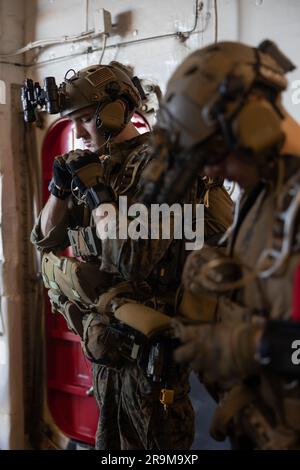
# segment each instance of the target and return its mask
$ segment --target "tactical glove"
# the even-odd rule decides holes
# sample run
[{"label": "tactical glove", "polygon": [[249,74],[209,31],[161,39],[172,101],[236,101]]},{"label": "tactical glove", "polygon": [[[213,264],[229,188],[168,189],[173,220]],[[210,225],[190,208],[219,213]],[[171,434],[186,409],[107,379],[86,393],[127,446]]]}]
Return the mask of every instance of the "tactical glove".
[{"label": "tactical glove", "polygon": [[69,154],[59,155],[59,156],[55,157],[53,164],[53,176],[49,184],[48,188],[51,193],[56,197],[63,200],[69,197],[71,193],[71,182],[72,178],[70,173],[66,165],[66,161]]},{"label": "tactical glove", "polygon": [[[201,296],[204,291],[202,284],[200,279],[199,281],[199,274],[203,264],[208,260],[204,259],[203,258],[201,249],[200,251],[196,251],[189,255],[185,263],[182,278],[183,283],[185,288],[190,292],[196,296]],[[205,250],[206,246],[202,249]]]},{"label": "tactical glove", "polygon": [[204,382],[225,384],[233,381],[237,379],[243,379],[255,373],[259,369],[259,364],[255,358],[258,339],[261,326],[252,324],[243,324],[235,325],[223,324],[188,326],[184,326],[177,323],[175,329],[177,335],[183,344],[175,352],[175,358],[178,363],[189,363],[192,369],[200,372],[203,378]]},{"label": "tactical glove", "polygon": [[99,206],[100,204],[114,201],[115,197],[112,190],[104,182],[104,168],[99,159],[98,155],[88,150],[77,150],[69,152],[66,162],[66,166],[70,173],[72,178],[72,184],[75,189],[76,186],[82,195],[83,195],[88,206],[92,210]]},{"label": "tactical glove", "polygon": [[205,246],[200,250],[194,252],[188,256],[184,268],[182,278],[183,284],[186,290],[190,292],[197,297],[201,297],[205,292],[211,295],[218,295],[234,288],[237,282],[242,280],[243,276],[242,269],[238,261],[226,254],[222,248],[218,247]]}]

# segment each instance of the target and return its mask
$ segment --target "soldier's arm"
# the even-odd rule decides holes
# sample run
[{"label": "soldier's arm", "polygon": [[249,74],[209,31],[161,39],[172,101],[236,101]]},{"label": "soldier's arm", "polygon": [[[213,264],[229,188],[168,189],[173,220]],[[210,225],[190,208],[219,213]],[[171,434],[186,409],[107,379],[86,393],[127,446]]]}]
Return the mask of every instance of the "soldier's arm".
[{"label": "soldier's arm", "polygon": [[[283,276],[270,277],[265,289],[266,293],[273,301],[269,311],[264,311],[264,317],[255,314],[251,305],[247,307],[229,299],[223,295],[218,301],[218,311],[217,316],[222,319],[221,323],[202,326],[189,326],[179,334],[184,344],[177,352],[177,358],[179,362],[189,362],[194,369],[202,371],[216,381],[224,381],[249,376],[265,369],[271,373],[283,377],[294,377],[299,378],[300,350],[300,306],[299,295],[300,273],[300,255],[296,253],[290,257]],[[194,282],[197,276],[197,262],[193,268],[192,261],[189,261],[191,273],[184,273],[186,287],[200,298],[201,292],[201,285]],[[252,321],[245,321],[252,317]],[[202,290],[206,287],[202,285]]]},{"label": "soldier's arm", "polygon": [[42,210],[41,215],[41,221],[40,225],[41,235],[44,237],[49,234],[49,232],[59,225],[67,218],[68,202],[67,200],[63,200],[56,197],[51,194],[46,204]]},{"label": "soldier's arm", "polygon": [[39,216],[31,232],[31,241],[40,251],[55,251],[62,250],[70,245],[67,231],[69,227],[76,226],[76,220],[79,225],[81,209],[73,205],[72,200],[61,200],[52,195],[50,195],[49,199],[39,215]]},{"label": "soldier's arm", "polygon": [[189,363],[191,368],[202,373],[206,380],[223,383],[237,379],[244,379],[252,375],[258,374],[260,370],[267,370],[271,373],[283,377],[294,377],[299,378],[300,374],[299,366],[300,360],[300,340],[295,340],[300,335],[300,323],[290,321],[272,320],[267,320],[263,322],[221,324],[178,327],[178,336],[183,344],[176,350],[176,360],[181,363]]},{"label": "soldier's arm", "polygon": [[56,156],[53,162],[53,174],[48,188],[50,192],[50,196],[46,204],[42,210],[31,234],[31,242],[35,244],[39,249],[46,250],[52,250],[67,246],[66,243],[67,228],[69,223],[69,212],[68,208],[71,197],[71,176],[66,166],[67,154]]}]

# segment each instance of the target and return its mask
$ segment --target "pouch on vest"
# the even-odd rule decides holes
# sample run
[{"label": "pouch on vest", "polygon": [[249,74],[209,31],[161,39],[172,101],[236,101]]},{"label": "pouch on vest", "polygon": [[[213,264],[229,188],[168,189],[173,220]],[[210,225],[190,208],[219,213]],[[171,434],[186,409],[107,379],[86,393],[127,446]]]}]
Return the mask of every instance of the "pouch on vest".
[{"label": "pouch on vest", "polygon": [[96,231],[96,227],[89,227],[78,227],[75,229],[68,229],[68,235],[70,243],[71,244],[74,256],[88,257],[91,256],[101,256],[101,240],[97,236]]},{"label": "pouch on vest", "polygon": [[187,290],[184,290],[181,302],[178,308],[178,313],[184,317],[190,320],[197,320],[205,322],[211,322],[215,321],[215,315],[217,304],[217,300],[203,293],[201,296],[196,297],[191,293]]},{"label": "pouch on vest", "polygon": [[86,305],[90,305],[94,304],[101,294],[111,286],[112,278],[109,273],[104,273],[99,270],[99,266],[92,263],[81,262],[73,258],[59,257],[50,252],[45,254],[42,259],[42,275],[45,287],[59,292],[66,296],[69,300],[80,302]]},{"label": "pouch on vest", "polygon": [[147,337],[149,338],[171,327],[172,318],[158,311],[139,303],[127,302],[122,305],[115,310],[114,315],[116,319]]},{"label": "pouch on vest", "polygon": [[132,361],[137,359],[140,347],[140,341],[136,341],[136,335],[128,331],[124,331],[110,324],[109,317],[95,313],[91,313],[90,315],[86,315],[83,320],[84,329],[83,330],[83,338],[82,345],[85,356],[91,361],[115,369],[120,369],[124,364],[124,359]]}]

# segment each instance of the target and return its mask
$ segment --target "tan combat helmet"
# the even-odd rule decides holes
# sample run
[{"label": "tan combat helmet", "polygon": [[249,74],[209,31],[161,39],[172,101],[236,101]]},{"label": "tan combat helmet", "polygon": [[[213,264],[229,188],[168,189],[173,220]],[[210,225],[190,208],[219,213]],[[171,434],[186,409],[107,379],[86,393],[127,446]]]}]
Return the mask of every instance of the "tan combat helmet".
[{"label": "tan combat helmet", "polygon": [[[245,103],[245,99],[254,87],[258,87],[264,90],[265,96],[272,101],[272,108],[279,95],[287,86],[287,81],[284,75],[287,71],[293,70],[294,66],[271,41],[264,41],[257,49],[237,42],[220,42],[196,51],[190,55],[186,59],[177,69],[168,82],[167,89],[158,118],[158,126],[165,129],[174,134],[178,147],[189,149],[198,146],[221,130],[227,141],[235,131],[235,127],[241,123],[235,123],[235,119],[241,112]],[[242,138],[253,140],[253,129],[249,128],[255,119],[256,111],[252,108],[243,120]],[[260,112],[256,119],[260,120],[257,127],[266,119],[270,122],[270,116]],[[267,142],[254,142],[254,150],[260,150]],[[278,129],[276,128],[269,140],[277,137]],[[280,109],[271,110],[278,116],[274,120],[279,119]],[[258,141],[260,138],[256,129]],[[265,132],[264,128],[261,133]]]},{"label": "tan combat helmet", "polygon": [[68,116],[74,112],[94,104],[99,104],[98,110],[101,120],[107,124],[103,126],[104,130],[118,132],[124,128],[131,118],[135,110],[140,104],[140,95],[138,90],[133,83],[129,74],[125,72],[124,67],[118,66],[116,62],[109,65],[93,65],[76,72],[68,78],[66,75],[63,87],[63,92],[64,98],[62,103],[61,117]]}]

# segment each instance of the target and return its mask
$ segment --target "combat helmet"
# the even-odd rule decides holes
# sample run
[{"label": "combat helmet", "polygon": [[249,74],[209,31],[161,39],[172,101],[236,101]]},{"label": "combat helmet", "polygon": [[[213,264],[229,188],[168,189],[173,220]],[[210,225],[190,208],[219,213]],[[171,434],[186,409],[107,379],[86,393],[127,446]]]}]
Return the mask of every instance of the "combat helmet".
[{"label": "combat helmet", "polygon": [[[273,42],[266,40],[256,48],[236,42],[220,42],[195,51],[187,57],[170,78],[158,118],[158,126],[173,136],[179,148],[188,149],[198,147],[215,135],[221,135],[230,148],[236,146],[237,141],[255,152],[261,152],[274,141],[279,140],[281,133],[279,123],[282,117],[278,104],[278,98],[287,85],[285,73],[295,68],[288,58],[284,56]],[[270,106],[266,102],[254,103],[245,108],[246,97],[255,89],[260,89],[269,102]]]},{"label": "combat helmet", "polygon": [[106,131],[113,133],[117,133],[124,128],[131,118],[135,110],[140,104],[140,95],[130,76],[120,64],[114,62],[108,65],[92,65],[72,74],[66,74],[64,85],[64,98],[61,113],[62,117],[68,116],[77,111],[94,104],[98,104],[97,113],[98,127],[102,127]]}]

